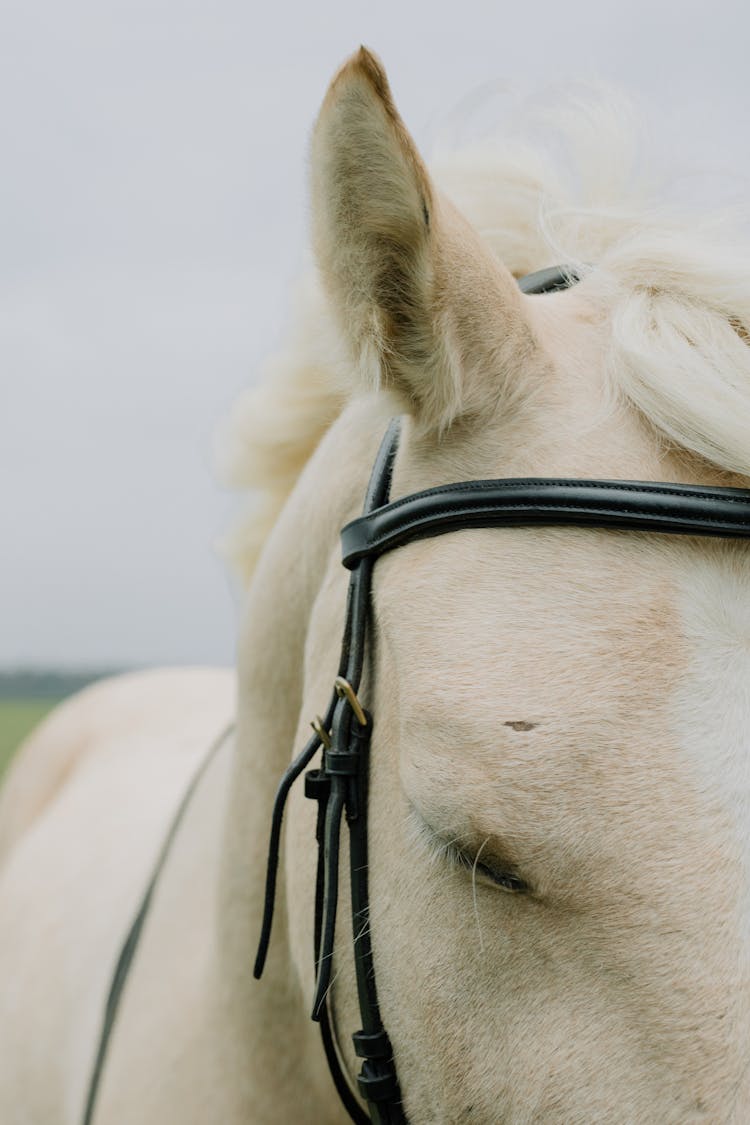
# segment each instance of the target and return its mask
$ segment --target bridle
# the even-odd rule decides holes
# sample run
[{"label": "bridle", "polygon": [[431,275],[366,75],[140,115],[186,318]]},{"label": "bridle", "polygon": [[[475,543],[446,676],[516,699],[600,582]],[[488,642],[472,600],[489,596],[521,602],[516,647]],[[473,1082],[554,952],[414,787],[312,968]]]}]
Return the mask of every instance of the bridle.
[{"label": "bridle", "polygon": [[[314,735],[281,778],[274,805],[268,859],[264,916],[254,972],[257,979],[262,975],[271,931],[283,810],[291,786],[322,748],[322,763],[305,774],[305,795],[318,803],[316,835],[318,847],[314,935],[315,990],[312,1018],[320,1023],[322,1039],[335,1087],[352,1120],[360,1125],[406,1125],[392,1048],[380,1016],[369,922],[367,813],[370,739],[374,720],[359,700],[370,612],[373,566],[380,555],[416,540],[469,528],[563,525],[750,539],[750,490],[635,481],[530,478],[468,481],[426,490],[389,503],[392,472],[400,435],[400,419],[392,420],[385,434],[373,467],[361,517],[347,524],[341,532],[343,564],[350,572],[345,625],[338,675],[324,716],[313,721]],[[370,1114],[363,1109],[352,1092],[335,1039],[330,999],[331,971],[338,897],[340,829],[344,816],[350,833],[350,873],[354,959],[362,1028],[353,1037],[356,1054],[363,1060],[356,1084]],[[518,284],[525,293],[544,293],[566,288],[578,279],[572,270],[557,266],[522,278]]]}]

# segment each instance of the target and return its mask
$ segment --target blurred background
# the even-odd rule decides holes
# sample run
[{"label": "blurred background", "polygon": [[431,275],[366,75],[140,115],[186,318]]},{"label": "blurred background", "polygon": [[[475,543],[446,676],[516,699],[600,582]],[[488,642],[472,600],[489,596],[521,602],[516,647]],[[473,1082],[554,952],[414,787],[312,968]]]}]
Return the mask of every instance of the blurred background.
[{"label": "blurred background", "polygon": [[0,606],[0,770],[23,731],[61,695],[104,672],[149,664],[232,663],[238,597],[215,550],[234,503],[213,480],[213,450],[217,426],[281,336],[290,283],[304,262],[306,237],[306,149],[315,113],[334,70],[362,41],[382,55],[403,116],[424,151],[467,111],[474,93],[486,119],[504,90],[522,98],[574,78],[612,81],[635,97],[654,153],[705,202],[748,194],[746,47],[750,8],[738,3],[537,1],[531,5],[466,0],[453,4],[321,0],[316,4],[189,0],[4,0],[0,37],[0,286],[0,463],[1,559]]}]

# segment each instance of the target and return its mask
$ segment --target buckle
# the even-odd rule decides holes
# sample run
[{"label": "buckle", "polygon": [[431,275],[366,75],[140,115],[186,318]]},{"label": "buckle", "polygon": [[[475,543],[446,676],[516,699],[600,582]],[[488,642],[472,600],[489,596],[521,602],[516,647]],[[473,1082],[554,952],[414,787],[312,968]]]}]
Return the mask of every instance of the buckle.
[{"label": "buckle", "polygon": [[358,723],[362,727],[366,727],[368,724],[367,716],[352,685],[342,676],[337,676],[334,682],[334,687],[339,699],[346,699],[353,711]]},{"label": "buckle", "polygon": [[318,714],[310,723],[310,725],[321,742],[326,749],[331,748],[331,741],[330,732],[326,730],[323,721]]}]

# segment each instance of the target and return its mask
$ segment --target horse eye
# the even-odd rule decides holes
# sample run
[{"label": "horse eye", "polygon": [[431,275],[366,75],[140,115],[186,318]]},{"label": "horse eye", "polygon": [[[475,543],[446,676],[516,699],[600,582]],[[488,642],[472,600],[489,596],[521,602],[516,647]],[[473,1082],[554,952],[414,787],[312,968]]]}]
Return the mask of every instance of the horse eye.
[{"label": "horse eye", "polygon": [[495,870],[480,860],[474,860],[469,854],[456,850],[452,856],[458,863],[468,871],[479,873],[500,888],[508,893],[519,894],[529,892],[531,888],[529,884],[519,876],[511,872]]},{"label": "horse eye", "polygon": [[528,892],[530,888],[528,883],[518,876],[507,872],[496,872],[480,862],[477,865],[477,870],[482,872],[486,877],[496,885],[507,892],[517,894]]}]

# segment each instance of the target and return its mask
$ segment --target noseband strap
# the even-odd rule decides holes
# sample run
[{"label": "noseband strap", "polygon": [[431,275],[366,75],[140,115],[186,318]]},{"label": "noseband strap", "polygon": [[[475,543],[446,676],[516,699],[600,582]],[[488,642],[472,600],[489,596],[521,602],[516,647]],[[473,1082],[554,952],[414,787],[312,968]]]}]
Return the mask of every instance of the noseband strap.
[{"label": "noseband strap", "polygon": [[[380,1016],[370,931],[368,838],[367,833],[369,759],[373,718],[362,706],[359,695],[366,648],[373,567],[379,555],[413,541],[467,528],[552,525],[750,539],[750,490],[635,481],[518,479],[470,481],[434,488],[389,503],[392,472],[399,441],[400,423],[396,418],[390,423],[373,468],[362,515],[342,530],[343,563],[351,572],[338,678],[324,717],[313,722],[315,733],[281,779],[274,806],[268,860],[264,917],[255,967],[256,978],[263,972],[271,932],[283,812],[290,787],[321,750],[320,767],[308,770],[305,780],[305,794],[318,802],[316,835],[318,846],[314,940],[316,979],[312,1017],[320,1023],[323,1043],[333,1079],[346,1110],[357,1125],[402,1125],[406,1123],[391,1045]],[[353,1037],[356,1054],[363,1059],[357,1086],[370,1114],[363,1109],[352,1092],[337,1045],[331,1002],[332,963],[339,887],[339,840],[343,823],[349,830],[349,859],[355,969],[362,1028]],[[576,275],[556,268],[522,280],[520,288],[532,293],[567,287]]]}]

